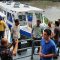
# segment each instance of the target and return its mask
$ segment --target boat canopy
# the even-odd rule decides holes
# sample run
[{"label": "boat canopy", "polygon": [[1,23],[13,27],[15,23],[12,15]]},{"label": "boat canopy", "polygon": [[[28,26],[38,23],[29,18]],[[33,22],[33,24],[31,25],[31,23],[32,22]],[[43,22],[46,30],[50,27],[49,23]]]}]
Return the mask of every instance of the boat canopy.
[{"label": "boat canopy", "polygon": [[33,11],[38,12],[43,12],[43,9],[38,8],[31,6],[27,4],[22,4],[19,2],[5,2],[7,3],[0,2],[1,9],[2,8],[6,9],[4,10],[9,10],[13,12],[13,11],[18,12],[35,12]]}]

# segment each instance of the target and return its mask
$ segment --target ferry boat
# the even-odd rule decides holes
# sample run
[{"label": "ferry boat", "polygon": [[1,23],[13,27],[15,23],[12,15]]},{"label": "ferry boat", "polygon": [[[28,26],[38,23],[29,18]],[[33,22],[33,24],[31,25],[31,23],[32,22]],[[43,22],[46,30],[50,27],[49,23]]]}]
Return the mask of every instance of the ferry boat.
[{"label": "ferry boat", "polygon": [[12,1],[5,2],[7,1],[3,2],[4,1],[0,2],[0,8],[1,12],[5,14],[6,16],[6,22],[10,29],[13,25],[14,23],[15,18],[16,19],[19,19],[20,25],[20,31],[21,35],[23,35],[30,38],[31,37],[31,33],[32,27],[33,26],[36,24],[36,20],[39,19],[42,21],[43,14],[42,16],[42,14],[44,10],[39,8],[34,7],[27,4],[23,4],[19,2],[10,2]]}]

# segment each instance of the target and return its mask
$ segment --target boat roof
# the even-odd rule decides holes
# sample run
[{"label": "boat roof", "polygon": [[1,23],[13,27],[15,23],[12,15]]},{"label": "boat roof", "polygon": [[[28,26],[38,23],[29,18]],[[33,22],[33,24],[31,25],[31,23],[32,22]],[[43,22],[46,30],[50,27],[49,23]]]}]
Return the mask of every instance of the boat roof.
[{"label": "boat roof", "polygon": [[0,6],[5,9],[8,10],[18,12],[35,12],[33,11],[38,12],[43,12],[43,9],[42,9],[28,5],[29,4],[23,4],[19,2],[4,2],[6,3],[0,2]]},{"label": "boat roof", "polygon": [[5,17],[7,16],[5,15],[1,12],[0,11],[0,16]]}]

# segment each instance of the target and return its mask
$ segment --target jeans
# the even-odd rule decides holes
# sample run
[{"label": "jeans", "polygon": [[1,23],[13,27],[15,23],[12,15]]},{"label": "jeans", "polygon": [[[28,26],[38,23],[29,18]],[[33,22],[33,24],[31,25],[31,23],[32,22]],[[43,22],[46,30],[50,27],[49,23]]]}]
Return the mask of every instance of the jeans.
[{"label": "jeans", "polygon": [[[33,41],[33,54],[34,54],[35,47],[34,46],[40,46],[40,41]],[[34,38],[34,40],[41,40],[41,38]],[[39,52],[40,48],[41,47],[38,47],[38,49],[37,54]]]}]

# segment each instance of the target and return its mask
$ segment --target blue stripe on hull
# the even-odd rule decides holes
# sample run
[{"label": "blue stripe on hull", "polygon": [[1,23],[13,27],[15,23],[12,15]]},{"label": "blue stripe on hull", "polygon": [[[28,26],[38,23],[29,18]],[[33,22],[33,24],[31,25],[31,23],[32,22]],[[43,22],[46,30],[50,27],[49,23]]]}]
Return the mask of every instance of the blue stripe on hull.
[{"label": "blue stripe on hull", "polygon": [[30,38],[31,38],[31,34],[25,31],[21,30],[20,31],[21,34],[26,36]]},{"label": "blue stripe on hull", "polygon": [[11,28],[13,26],[11,24],[7,23],[8,27]]}]

